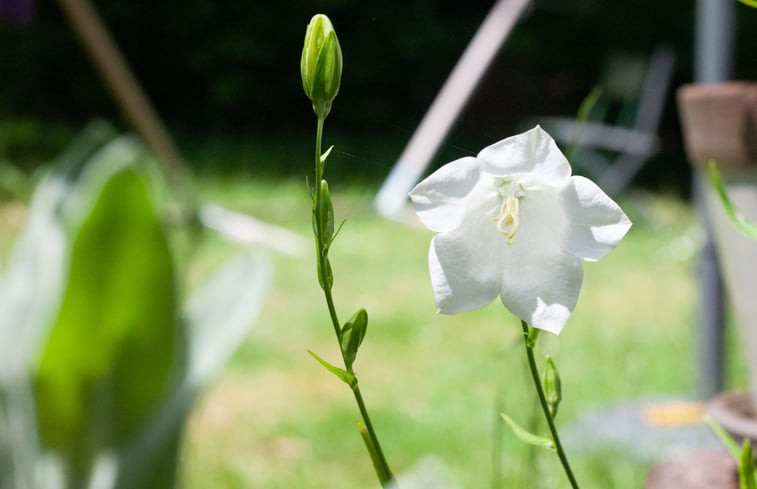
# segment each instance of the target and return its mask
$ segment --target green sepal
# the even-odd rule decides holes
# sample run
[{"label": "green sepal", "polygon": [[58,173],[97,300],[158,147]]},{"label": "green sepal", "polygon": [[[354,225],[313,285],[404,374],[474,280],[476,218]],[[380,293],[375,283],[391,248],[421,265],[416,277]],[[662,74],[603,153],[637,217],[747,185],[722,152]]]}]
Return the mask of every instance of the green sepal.
[{"label": "green sepal", "polygon": [[726,215],[736,230],[751,239],[757,239],[757,223],[750,221],[739,211],[735,207],[733,203],[728,195],[721,177],[716,165],[714,161],[710,160],[709,165],[709,172],[710,180],[718,194]]},{"label": "green sepal", "polygon": [[365,336],[366,332],[368,319],[367,312],[361,308],[356,312],[344,326],[341,331],[340,344],[343,353],[346,366],[350,371],[356,358],[357,352]]},{"label": "green sepal", "polygon": [[540,329],[529,326],[528,325],[529,331],[526,339],[527,347],[533,349],[535,346],[539,336]]},{"label": "green sepal", "polygon": [[546,363],[543,375],[543,385],[545,397],[547,402],[550,415],[553,419],[555,418],[557,413],[559,404],[561,400],[561,380],[557,369],[551,357],[547,354],[545,361]]},{"label": "green sepal", "polygon": [[357,384],[357,379],[355,375],[328,362],[319,356],[311,350],[307,350],[308,353],[325,368],[330,372],[339,378],[347,384],[353,389]]},{"label": "green sepal", "polygon": [[501,413],[502,418],[508,425],[516,436],[524,443],[547,449],[553,452],[556,452],[556,446],[554,442],[551,438],[537,435],[529,432],[516,423],[512,418],[505,414]]},{"label": "green sepal", "polygon": [[740,489],[757,489],[757,481],[755,481],[755,460],[750,440],[746,438],[743,443],[739,459],[738,469]]}]

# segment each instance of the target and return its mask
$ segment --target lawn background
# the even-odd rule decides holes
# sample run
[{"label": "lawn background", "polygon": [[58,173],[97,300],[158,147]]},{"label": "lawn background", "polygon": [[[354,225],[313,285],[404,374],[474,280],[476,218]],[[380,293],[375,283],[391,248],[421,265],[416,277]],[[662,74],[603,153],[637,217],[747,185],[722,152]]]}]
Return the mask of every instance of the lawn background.
[{"label": "lawn background", "polygon": [[[332,189],[337,216],[347,221],[332,250],[337,309],[344,320],[360,306],[369,310],[369,330],[355,367],[389,461],[396,472],[401,472],[429,453],[443,461],[451,478],[465,488],[492,487],[492,454],[496,430],[502,431],[501,487],[540,487],[526,468],[529,451],[508,432],[496,426],[500,409],[526,425],[536,404],[527,377],[518,321],[497,302],[480,310],[453,316],[436,315],[426,267],[426,255],[431,233],[417,225],[377,218],[371,206],[374,188],[342,185]],[[276,282],[257,325],[224,374],[203,398],[193,418],[186,442],[184,476],[188,487],[340,488],[377,487],[370,464],[355,427],[359,418],[348,388],[310,359],[306,348],[336,362],[339,355],[315,276],[314,260],[308,255],[300,259],[276,255]],[[673,197],[636,193],[621,202],[635,223],[625,240],[603,260],[585,265],[584,286],[574,315],[560,338],[542,334],[539,351],[553,355],[562,375],[564,399],[557,422],[565,428],[582,413],[640,399],[688,399],[695,388],[695,259],[702,236],[689,206]],[[219,180],[202,182],[197,189],[201,199],[217,201],[308,236],[310,204],[305,183],[296,181],[237,182]],[[626,447],[597,445],[594,450],[571,454],[584,487],[641,487],[651,460],[628,457]],[[211,237],[200,248],[189,275],[198,279],[231,248]],[[538,475],[550,487],[562,482],[555,458],[538,453]],[[732,346],[728,356],[729,385],[742,385],[740,352]]]}]

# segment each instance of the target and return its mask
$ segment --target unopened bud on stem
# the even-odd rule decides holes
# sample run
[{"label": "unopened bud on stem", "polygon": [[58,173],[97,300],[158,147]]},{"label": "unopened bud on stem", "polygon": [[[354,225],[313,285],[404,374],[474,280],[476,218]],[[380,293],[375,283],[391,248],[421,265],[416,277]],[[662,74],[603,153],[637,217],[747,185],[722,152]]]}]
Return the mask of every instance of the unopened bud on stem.
[{"label": "unopened bud on stem", "polygon": [[325,118],[329,113],[331,105],[339,90],[342,70],[342,52],[334,28],[328,17],[322,14],[316,14],[311,20],[307,27],[301,60],[301,74],[304,91],[312,102],[315,113],[320,118]]}]

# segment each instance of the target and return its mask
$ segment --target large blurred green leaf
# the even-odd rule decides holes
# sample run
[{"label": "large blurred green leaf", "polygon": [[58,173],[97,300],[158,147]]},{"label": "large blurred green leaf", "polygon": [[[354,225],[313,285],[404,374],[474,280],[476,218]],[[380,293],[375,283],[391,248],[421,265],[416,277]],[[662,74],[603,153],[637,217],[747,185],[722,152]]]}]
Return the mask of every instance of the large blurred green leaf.
[{"label": "large blurred green leaf", "polygon": [[229,260],[204,284],[191,296],[184,310],[183,320],[188,336],[188,354],[186,366],[180,382],[153,417],[120,453],[122,468],[116,489],[164,489],[171,486],[170,482],[178,457],[178,443],[186,416],[200,391],[216,375],[243,340],[253,322],[260,312],[272,278],[272,265],[268,256],[261,253],[244,252]]},{"label": "large blurred green leaf", "polygon": [[143,423],[159,403],[178,359],[179,343],[183,341],[178,326],[174,269],[166,235],[150,198],[146,178],[132,163],[137,154],[129,140],[116,140],[98,154],[83,175],[78,191],[80,199],[70,204],[71,224],[74,237],[66,286],[61,305],[36,369],[35,384],[40,437],[44,446],[69,454],[74,471],[83,471],[96,450],[116,445]]},{"label": "large blurred green leaf", "polygon": [[186,418],[199,392],[222,367],[246,334],[261,307],[270,282],[271,265],[267,255],[246,252],[232,259],[191,297],[182,313],[177,301],[174,266],[165,232],[155,208],[155,190],[144,163],[145,151],[134,139],[123,136],[109,142],[107,127],[93,125],[57,160],[56,169],[39,186],[29,213],[29,219],[0,284],[0,488],[106,487],[116,489],[165,489],[175,486],[181,438]]}]

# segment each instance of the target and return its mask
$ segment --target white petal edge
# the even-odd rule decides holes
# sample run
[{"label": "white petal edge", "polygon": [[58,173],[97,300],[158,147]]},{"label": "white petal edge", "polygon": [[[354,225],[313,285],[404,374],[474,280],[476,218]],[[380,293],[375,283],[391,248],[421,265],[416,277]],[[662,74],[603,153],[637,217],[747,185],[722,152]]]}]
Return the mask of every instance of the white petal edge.
[{"label": "white petal edge", "polygon": [[577,257],[590,261],[595,261],[601,258],[614,248],[630,229],[632,223],[616,202],[611,199],[601,188],[592,181],[584,177],[574,176],[561,191],[560,196],[569,224],[564,244],[566,251]]},{"label": "white petal edge", "polygon": [[465,199],[479,181],[481,176],[480,162],[475,157],[464,157],[444,165],[423,180],[410,191],[409,195],[416,213],[423,224],[432,231],[439,232],[450,231],[458,227],[462,219],[465,208]]},{"label": "white petal edge", "polygon": [[521,134],[507,138],[485,148],[476,156],[483,162],[485,171],[500,176],[504,176],[516,173],[533,172],[538,174],[554,183],[569,177],[572,171],[569,163],[551,136],[538,125],[530,130]]}]

